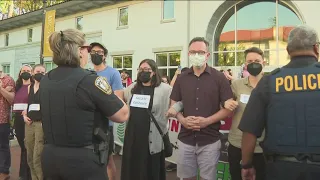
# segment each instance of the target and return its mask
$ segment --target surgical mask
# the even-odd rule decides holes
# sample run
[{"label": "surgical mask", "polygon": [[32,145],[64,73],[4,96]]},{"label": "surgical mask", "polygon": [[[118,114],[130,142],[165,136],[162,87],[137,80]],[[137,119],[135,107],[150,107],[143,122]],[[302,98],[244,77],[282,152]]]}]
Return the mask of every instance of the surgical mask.
[{"label": "surgical mask", "polygon": [[100,65],[103,61],[103,55],[95,54],[91,54],[91,60],[94,65]]},{"label": "surgical mask", "polygon": [[256,76],[260,74],[262,70],[262,65],[259,63],[254,63],[256,62],[252,63],[251,63],[247,65],[247,70],[252,76]]},{"label": "surgical mask", "polygon": [[204,55],[200,55],[197,53],[194,55],[189,55],[189,59],[192,66],[199,68],[203,66],[204,65],[206,60],[206,56]]},{"label": "surgical mask", "polygon": [[27,72],[23,72],[21,75],[21,78],[25,80],[27,80],[31,78],[31,74]]},{"label": "surgical mask", "polygon": [[144,72],[140,72],[138,77],[139,79],[142,83],[146,83],[150,81],[151,77],[150,78],[151,72],[146,72],[142,71]]},{"label": "surgical mask", "polygon": [[36,81],[40,82],[42,78],[44,75],[42,73],[38,73],[33,76]]}]

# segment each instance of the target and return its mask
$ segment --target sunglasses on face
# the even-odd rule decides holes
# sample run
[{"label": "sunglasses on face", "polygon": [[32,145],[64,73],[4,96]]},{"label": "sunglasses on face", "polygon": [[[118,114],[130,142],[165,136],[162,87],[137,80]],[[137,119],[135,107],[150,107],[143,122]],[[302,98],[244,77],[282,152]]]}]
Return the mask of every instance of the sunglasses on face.
[{"label": "sunglasses on face", "polygon": [[81,49],[87,49],[88,52],[91,52],[91,48],[93,47],[89,46],[80,46]]}]

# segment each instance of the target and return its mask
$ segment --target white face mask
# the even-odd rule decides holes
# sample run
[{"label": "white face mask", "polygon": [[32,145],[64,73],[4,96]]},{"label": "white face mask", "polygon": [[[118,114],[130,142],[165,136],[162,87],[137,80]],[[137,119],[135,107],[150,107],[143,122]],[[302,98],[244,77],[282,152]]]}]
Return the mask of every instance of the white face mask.
[{"label": "white face mask", "polygon": [[189,55],[189,59],[192,66],[199,68],[203,66],[205,64],[206,56],[204,55],[200,55],[197,53],[194,55]]}]

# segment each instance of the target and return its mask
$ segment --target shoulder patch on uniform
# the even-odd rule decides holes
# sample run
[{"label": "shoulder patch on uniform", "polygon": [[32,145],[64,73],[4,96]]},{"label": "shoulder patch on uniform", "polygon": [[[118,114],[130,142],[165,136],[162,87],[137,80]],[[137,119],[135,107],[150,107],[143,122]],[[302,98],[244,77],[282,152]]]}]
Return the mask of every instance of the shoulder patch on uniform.
[{"label": "shoulder patch on uniform", "polygon": [[279,68],[277,68],[275,69],[269,73],[273,75],[278,73],[278,71],[279,73],[281,69]]},{"label": "shoulder patch on uniform", "polygon": [[105,77],[98,76],[95,81],[95,86],[105,93],[109,95],[112,93],[112,89],[107,80]]}]

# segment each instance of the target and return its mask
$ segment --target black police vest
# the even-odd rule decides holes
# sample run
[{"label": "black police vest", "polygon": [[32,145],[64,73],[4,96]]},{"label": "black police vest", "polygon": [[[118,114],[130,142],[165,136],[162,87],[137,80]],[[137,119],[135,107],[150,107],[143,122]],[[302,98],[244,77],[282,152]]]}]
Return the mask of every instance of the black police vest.
[{"label": "black police vest", "polygon": [[[39,89],[35,94],[34,91],[34,84],[31,84],[30,86],[28,98],[28,107],[27,112],[28,110],[27,116],[33,121],[41,121],[42,118],[40,110],[40,100]],[[38,108],[39,106],[39,110]]]},{"label": "black police vest", "polygon": [[92,144],[92,140],[94,125],[94,110],[81,109],[77,103],[77,97],[76,93],[78,85],[83,78],[93,73],[92,72],[79,68],[70,68],[70,72],[65,79],[59,81],[50,79],[50,73],[43,77],[41,81],[40,88],[41,108],[43,129],[47,144],[53,144],[57,146],[78,147],[88,146]]},{"label": "black police vest", "polygon": [[282,68],[278,71],[270,75],[269,83],[270,99],[267,112],[266,137],[262,146],[265,154],[290,155],[297,155],[299,154],[308,156],[309,155],[320,154],[320,140],[319,136],[320,130],[320,68],[315,65],[311,65],[303,68]]}]

